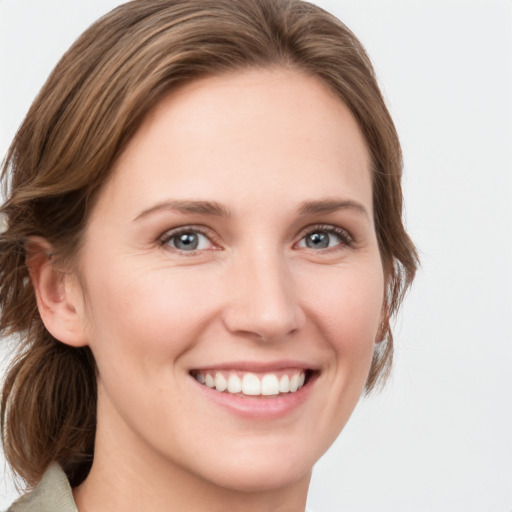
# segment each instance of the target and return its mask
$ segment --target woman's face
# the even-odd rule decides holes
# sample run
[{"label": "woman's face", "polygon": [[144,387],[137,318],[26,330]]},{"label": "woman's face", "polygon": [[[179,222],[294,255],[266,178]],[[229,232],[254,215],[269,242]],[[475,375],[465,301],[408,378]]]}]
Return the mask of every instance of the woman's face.
[{"label": "woman's face", "polygon": [[349,109],[318,80],[295,71],[276,69],[250,71],[199,80],[174,91],[151,113],[119,159],[92,212],[79,261],[80,281],[85,299],[83,328],[99,369],[98,435],[95,458],[106,457],[121,470],[133,461],[142,473],[156,467],[231,489],[252,490],[277,488],[308,478],[313,465],[344,427],[364,387],[382,319],[384,276],[373,222],[370,159],[364,140]]}]

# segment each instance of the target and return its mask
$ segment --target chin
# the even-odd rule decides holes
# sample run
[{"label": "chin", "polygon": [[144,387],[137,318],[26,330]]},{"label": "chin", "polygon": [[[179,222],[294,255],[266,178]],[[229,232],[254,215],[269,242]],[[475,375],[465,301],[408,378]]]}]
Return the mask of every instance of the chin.
[{"label": "chin", "polygon": [[261,461],[242,467],[237,465],[231,469],[225,468],[208,478],[213,483],[220,487],[243,493],[253,493],[270,492],[287,488],[292,487],[300,482],[309,481],[312,470],[312,464],[301,464],[292,457],[287,461],[277,461],[273,457],[264,463]]},{"label": "chin", "polygon": [[309,442],[303,440],[299,443],[291,439],[287,442],[281,438],[260,440],[260,444],[252,443],[239,443],[228,452],[224,452],[221,461],[218,454],[207,456],[202,460],[201,477],[219,487],[245,493],[272,491],[294,486],[300,482],[309,481],[313,466],[325,450],[318,447],[315,451]]}]

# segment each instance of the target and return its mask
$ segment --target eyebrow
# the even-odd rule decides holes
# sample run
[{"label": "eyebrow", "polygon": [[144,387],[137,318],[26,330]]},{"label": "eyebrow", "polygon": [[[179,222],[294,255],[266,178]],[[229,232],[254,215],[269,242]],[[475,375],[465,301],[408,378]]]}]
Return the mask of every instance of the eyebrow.
[{"label": "eyebrow", "polygon": [[313,215],[331,213],[338,210],[349,209],[364,214],[369,219],[370,217],[368,211],[361,203],[351,200],[345,200],[337,198],[326,198],[326,199],[302,202],[299,208],[299,213],[303,215]]},{"label": "eyebrow", "polygon": [[208,215],[220,217],[229,218],[231,215],[230,211],[225,207],[217,202],[207,201],[183,200],[169,200],[157,204],[139,213],[134,219],[134,222],[158,211],[168,211],[187,214],[193,214]]},{"label": "eyebrow", "polygon": [[[191,200],[169,200],[157,204],[141,212],[134,218],[134,222],[148,216],[153,213],[161,211],[168,211],[187,214],[191,214],[208,215],[225,218],[230,218],[231,214],[230,210],[221,204],[213,201]],[[352,200],[345,200],[337,198],[327,198],[320,200],[304,201],[299,206],[298,211],[300,215],[315,215],[329,213],[339,210],[347,209],[351,209],[363,214],[369,218],[368,210],[360,203]]]}]

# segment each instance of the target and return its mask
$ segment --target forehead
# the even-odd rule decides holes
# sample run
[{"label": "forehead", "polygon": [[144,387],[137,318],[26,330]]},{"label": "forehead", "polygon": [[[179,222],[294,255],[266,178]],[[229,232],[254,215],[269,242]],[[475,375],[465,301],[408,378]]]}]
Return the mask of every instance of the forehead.
[{"label": "forehead", "polygon": [[[200,79],[179,88],[165,97],[147,117],[118,160],[104,194],[110,203],[121,197],[135,200],[134,195],[146,194],[146,200],[157,201],[169,195],[180,198],[216,196],[214,200],[232,202],[236,199],[247,202],[271,195],[277,190],[286,192],[286,198],[292,201],[303,200],[305,195],[328,196],[338,192],[353,195],[371,207],[370,159],[364,138],[354,117],[344,103],[319,79],[294,70],[278,69],[255,69]],[[231,194],[235,187],[237,192],[236,198]]]}]

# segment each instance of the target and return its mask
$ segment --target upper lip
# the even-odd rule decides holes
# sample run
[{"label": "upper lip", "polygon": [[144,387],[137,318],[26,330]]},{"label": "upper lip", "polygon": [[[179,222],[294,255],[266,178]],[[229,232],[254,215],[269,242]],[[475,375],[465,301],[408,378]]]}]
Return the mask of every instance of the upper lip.
[{"label": "upper lip", "polygon": [[238,371],[259,373],[276,371],[290,369],[297,369],[317,371],[319,370],[319,365],[317,365],[296,360],[280,360],[278,361],[267,362],[247,361],[240,361],[224,362],[216,364],[210,364],[191,368],[191,371],[205,371],[212,370],[223,371],[234,370]]}]

